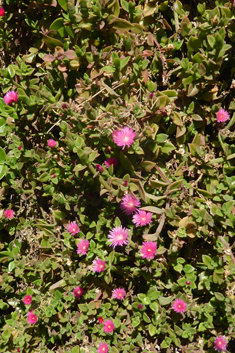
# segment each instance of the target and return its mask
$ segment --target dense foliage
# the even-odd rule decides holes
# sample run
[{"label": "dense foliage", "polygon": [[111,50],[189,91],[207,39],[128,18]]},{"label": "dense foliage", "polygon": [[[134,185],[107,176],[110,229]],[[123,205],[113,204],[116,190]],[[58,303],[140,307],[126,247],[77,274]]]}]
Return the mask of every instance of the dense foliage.
[{"label": "dense foliage", "polygon": [[0,82],[1,86],[0,111],[0,230],[0,352],[116,353],[139,352],[197,352],[234,351],[235,325],[235,258],[232,251],[235,241],[235,215],[234,196],[235,184],[234,101],[235,79],[235,9],[233,1],[125,0],[5,0],[0,11]]}]

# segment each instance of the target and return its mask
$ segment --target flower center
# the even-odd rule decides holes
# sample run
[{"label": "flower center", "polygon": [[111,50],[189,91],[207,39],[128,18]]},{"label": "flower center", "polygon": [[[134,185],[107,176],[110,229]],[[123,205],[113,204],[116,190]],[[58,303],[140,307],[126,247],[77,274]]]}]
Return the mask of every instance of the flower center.
[{"label": "flower center", "polygon": [[75,232],[76,230],[75,226],[73,229],[72,227],[72,231]]},{"label": "flower center", "polygon": [[145,222],[146,220],[146,218],[144,217],[142,217],[142,221]]},{"label": "flower center", "polygon": [[128,142],[129,141],[129,137],[127,136],[124,137],[124,142]]},{"label": "flower center", "polygon": [[123,234],[119,234],[117,237],[117,240],[123,240]]}]

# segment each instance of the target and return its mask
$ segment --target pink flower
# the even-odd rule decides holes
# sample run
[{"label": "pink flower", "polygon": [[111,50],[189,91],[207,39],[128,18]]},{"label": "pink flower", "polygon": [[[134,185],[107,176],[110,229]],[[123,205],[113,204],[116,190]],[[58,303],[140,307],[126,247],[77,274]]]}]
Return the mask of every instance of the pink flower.
[{"label": "pink flower", "polygon": [[117,158],[113,157],[111,157],[107,159],[104,163],[107,168],[111,165],[113,165],[115,167],[118,163],[118,162]]},{"label": "pink flower", "polygon": [[186,281],[186,284],[189,285],[192,283],[190,281]]},{"label": "pink flower", "polygon": [[185,312],[187,307],[187,303],[183,301],[184,300],[178,298],[178,299],[175,300],[172,307],[175,312],[180,313],[181,313],[181,314]]},{"label": "pink flower", "polygon": [[51,174],[52,178],[55,178],[57,176],[54,174],[55,173]]},{"label": "pink flower", "polygon": [[22,146],[20,144],[20,147],[19,145],[17,149],[20,150],[21,150]]},{"label": "pink flower", "polygon": [[134,141],[136,134],[132,129],[128,127],[124,127],[123,129],[114,131],[112,135],[113,140],[117,145],[117,146],[125,148],[125,146],[131,147],[130,146]]},{"label": "pink flower", "polygon": [[33,311],[29,311],[31,312],[28,312],[28,318],[27,320],[28,324],[34,324],[36,323],[38,319],[36,314],[33,314]]},{"label": "pink flower", "polygon": [[214,341],[214,349],[217,351],[221,352],[226,350],[227,348],[227,344],[226,340],[224,336],[218,336]]},{"label": "pink flower", "polygon": [[112,320],[108,319],[108,320],[103,322],[104,326],[104,329],[105,333],[112,333],[114,329],[114,324]]},{"label": "pink flower", "polygon": [[100,259],[96,258],[93,262],[93,269],[92,267],[93,272],[99,272],[97,273],[103,272],[105,271],[106,265],[105,261],[104,261]]},{"label": "pink flower", "polygon": [[5,104],[10,105],[14,102],[17,102],[18,98],[18,94],[17,91],[10,91],[4,96],[4,100]]},{"label": "pink flower", "polygon": [[74,235],[73,236],[81,231],[80,230],[78,227],[78,226],[75,221],[74,222],[70,222],[66,227],[66,230],[72,234],[70,235]]},{"label": "pink flower", "polygon": [[57,143],[55,140],[51,139],[49,139],[47,143],[48,146],[53,148],[56,147]]},{"label": "pink flower", "polygon": [[84,291],[80,286],[78,286],[74,289],[73,293],[75,298],[76,296],[77,300],[78,298],[79,300],[82,295]]},{"label": "pink flower", "polygon": [[128,182],[127,180],[124,180],[123,185],[125,188],[127,186]]},{"label": "pink flower", "polygon": [[149,259],[153,259],[156,253],[157,245],[157,243],[153,241],[147,241],[143,243],[142,242],[141,256],[144,258]]},{"label": "pink flower", "polygon": [[227,121],[230,117],[229,113],[225,110],[222,108],[217,112],[216,116],[217,120],[217,122],[223,122]]},{"label": "pink flower", "polygon": [[102,317],[98,317],[99,324],[100,323],[102,323],[104,321]]},{"label": "pink flower", "polygon": [[107,343],[103,342],[99,345],[99,346],[97,350],[98,353],[107,353],[108,351],[108,347]]},{"label": "pink flower", "polygon": [[99,164],[96,164],[96,170],[102,173],[104,171],[103,167]]},{"label": "pink flower", "polygon": [[147,212],[139,210],[133,217],[133,223],[134,223],[136,227],[140,225],[141,226],[145,226],[146,224],[150,224],[152,221],[152,214],[151,212]]},{"label": "pink flower", "polygon": [[77,254],[86,255],[87,253],[87,252],[89,245],[89,241],[87,240],[81,239],[78,245],[77,246]]},{"label": "pink flower", "polygon": [[127,229],[121,226],[119,227],[115,227],[108,235],[109,240],[107,241],[112,243],[110,245],[114,247],[114,248],[119,245],[120,246],[127,245],[128,243],[128,231]]},{"label": "pink flower", "polygon": [[26,305],[30,305],[32,301],[32,296],[28,295],[26,295],[23,299],[24,304]]},{"label": "pink flower", "polygon": [[122,199],[121,204],[121,208],[123,212],[129,215],[135,212],[136,212],[136,208],[140,206],[140,200],[138,198],[134,197],[130,196],[132,195],[126,194]]},{"label": "pink flower", "polygon": [[14,217],[14,211],[12,209],[8,209],[4,211],[4,214],[7,219],[10,219]]},{"label": "pink flower", "polygon": [[116,288],[118,289],[114,289],[112,292],[112,297],[116,299],[123,300],[124,300],[124,298],[126,294],[125,290],[123,289],[125,288]]},{"label": "pink flower", "polygon": [[5,13],[5,11],[3,7],[1,7],[0,10],[0,17],[3,17]]},{"label": "pink flower", "polygon": [[143,309],[143,305],[142,304],[138,304],[138,309]]}]

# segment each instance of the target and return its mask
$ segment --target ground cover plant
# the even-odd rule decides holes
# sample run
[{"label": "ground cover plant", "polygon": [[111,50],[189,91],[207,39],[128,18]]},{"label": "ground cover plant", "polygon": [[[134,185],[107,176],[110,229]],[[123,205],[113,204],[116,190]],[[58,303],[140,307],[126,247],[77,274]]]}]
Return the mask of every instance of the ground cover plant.
[{"label": "ground cover plant", "polygon": [[235,214],[234,198],[235,182],[235,144],[234,139],[235,99],[235,9],[233,1],[219,0],[215,1],[69,0],[5,0],[0,7],[0,180],[0,352],[116,353],[139,352],[234,352],[235,324],[235,258],[233,254]]}]

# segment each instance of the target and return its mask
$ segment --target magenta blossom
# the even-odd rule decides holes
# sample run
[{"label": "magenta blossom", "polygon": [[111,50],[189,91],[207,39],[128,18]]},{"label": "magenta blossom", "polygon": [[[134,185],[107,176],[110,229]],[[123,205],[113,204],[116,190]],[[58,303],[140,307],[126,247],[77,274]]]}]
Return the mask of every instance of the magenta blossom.
[{"label": "magenta blossom", "polygon": [[92,267],[93,272],[99,272],[97,273],[103,272],[105,271],[106,265],[105,261],[104,261],[100,259],[96,258],[93,262],[92,265],[93,263],[93,269]]},{"label": "magenta blossom", "polygon": [[175,300],[172,306],[172,309],[176,312],[181,314],[185,312],[187,307],[187,303],[183,301],[184,300],[178,298],[178,299]]},{"label": "magenta blossom", "polygon": [[128,243],[128,231],[127,229],[121,226],[119,227],[115,227],[108,235],[109,240],[107,241],[112,243],[110,245],[114,247],[114,248],[117,246],[123,246],[124,244],[127,245]]},{"label": "magenta blossom", "polygon": [[147,241],[142,243],[141,256],[144,258],[149,259],[153,259],[155,256],[157,247],[157,243],[153,241]]},{"label": "magenta blossom", "polygon": [[123,185],[125,188],[127,186],[128,182],[127,180],[124,180]]},{"label": "magenta blossom", "polygon": [[56,147],[57,143],[55,140],[51,139],[49,139],[47,143],[48,146],[53,148]]},{"label": "magenta blossom", "polygon": [[147,212],[139,210],[133,217],[133,222],[137,228],[137,226],[145,226],[146,224],[150,224],[152,221],[152,214],[151,212]]},{"label": "magenta blossom", "polygon": [[218,336],[214,341],[214,349],[219,352],[225,351],[227,348],[227,344],[226,340],[224,336]]},{"label": "magenta blossom", "polygon": [[87,240],[81,239],[78,245],[77,246],[77,254],[86,255],[88,250],[89,244],[89,240]]},{"label": "magenta blossom", "polygon": [[104,342],[100,343],[100,344],[97,350],[98,353],[108,353],[108,344]]},{"label": "magenta blossom", "polygon": [[14,102],[17,102],[18,98],[18,94],[17,91],[10,91],[4,96],[4,100],[5,104],[10,105]]},{"label": "magenta blossom", "polygon": [[124,300],[124,298],[126,294],[125,289],[123,288],[116,288],[118,289],[114,289],[112,292],[112,297],[116,299],[123,300]]},{"label": "magenta blossom", "polygon": [[7,219],[10,219],[14,217],[14,211],[12,209],[8,209],[4,211],[4,214]]},{"label": "magenta blossom", "polygon": [[0,10],[0,17],[3,17],[5,13],[5,11],[3,7],[1,7]]},{"label": "magenta blossom", "polygon": [[104,163],[107,168],[111,165],[113,165],[115,167],[118,163],[118,162],[117,158],[113,157],[111,157],[107,159]]},{"label": "magenta blossom", "polygon": [[217,120],[217,122],[224,122],[228,120],[229,120],[230,116],[228,112],[229,111],[227,111],[222,108],[217,112],[216,116]]},{"label": "magenta blossom", "polygon": [[80,299],[80,298],[82,295],[84,291],[83,288],[82,288],[79,286],[78,286],[74,289],[73,293],[75,298]]},{"label": "magenta blossom", "polygon": [[112,320],[109,319],[103,322],[104,326],[104,329],[105,333],[112,333],[114,329],[114,324]]},{"label": "magenta blossom", "polygon": [[66,230],[72,234],[70,235],[74,235],[73,236],[78,233],[80,232],[80,230],[78,226],[75,221],[74,222],[70,222],[66,227]]},{"label": "magenta blossom", "polygon": [[139,208],[140,204],[140,200],[136,197],[130,196],[132,195],[126,194],[122,199],[121,203],[121,207],[122,211],[128,215],[132,214],[132,213],[136,212],[138,206]]},{"label": "magenta blossom", "polygon": [[32,296],[28,295],[26,295],[23,299],[24,304],[26,305],[30,305],[32,301]]},{"label": "magenta blossom", "polygon": [[104,169],[100,164],[96,164],[96,170],[102,173],[104,170]]},{"label": "magenta blossom", "polygon": [[33,311],[29,311],[27,315],[28,315],[28,319],[27,320],[28,324],[34,324],[36,323],[38,319],[36,314],[33,313]]},{"label": "magenta blossom", "polygon": [[113,132],[112,137],[115,144],[120,147],[124,147],[122,148],[123,150],[126,146],[130,147],[130,146],[134,141],[136,134],[132,129],[128,127],[125,127],[120,130],[117,130]]}]

